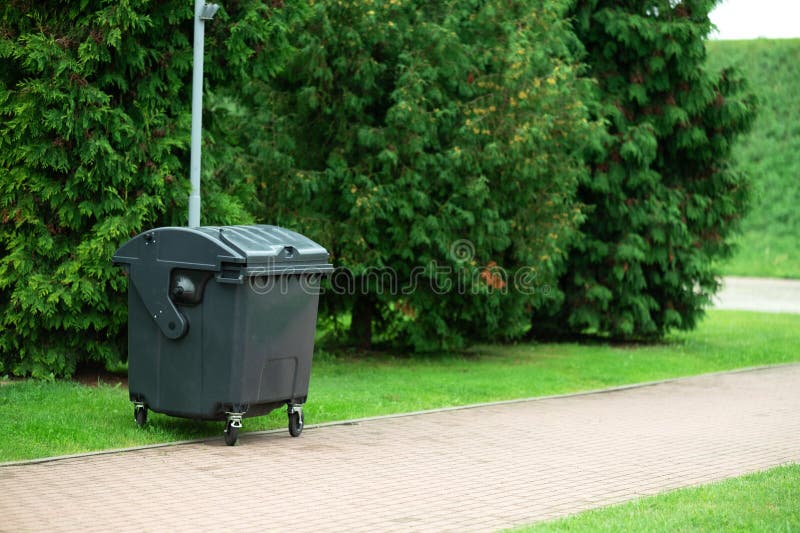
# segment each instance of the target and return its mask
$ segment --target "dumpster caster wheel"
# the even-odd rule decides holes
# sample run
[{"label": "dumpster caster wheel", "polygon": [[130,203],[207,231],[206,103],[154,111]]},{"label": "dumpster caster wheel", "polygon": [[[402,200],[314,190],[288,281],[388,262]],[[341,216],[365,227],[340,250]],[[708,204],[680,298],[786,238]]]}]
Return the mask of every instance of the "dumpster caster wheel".
[{"label": "dumpster caster wheel", "polygon": [[134,418],[136,423],[139,427],[143,427],[147,421],[147,407],[142,405],[136,405],[134,409]]},{"label": "dumpster caster wheel", "polygon": [[227,421],[224,433],[225,437],[225,443],[229,446],[235,445],[238,440],[240,427],[233,426],[233,422]]},{"label": "dumpster caster wheel", "polygon": [[288,426],[289,432],[292,437],[298,437],[302,433],[304,425],[304,418],[302,408],[298,406],[289,406],[288,417]]}]

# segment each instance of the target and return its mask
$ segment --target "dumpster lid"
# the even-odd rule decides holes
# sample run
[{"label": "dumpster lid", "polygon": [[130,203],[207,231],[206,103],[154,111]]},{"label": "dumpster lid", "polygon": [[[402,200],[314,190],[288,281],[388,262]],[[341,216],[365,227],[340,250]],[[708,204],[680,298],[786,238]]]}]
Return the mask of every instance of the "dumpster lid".
[{"label": "dumpster lid", "polygon": [[170,268],[186,268],[216,271],[222,271],[226,265],[240,265],[244,267],[268,267],[266,271],[275,272],[297,270],[301,271],[314,270],[328,272],[333,268],[328,262],[328,252],[321,246],[305,236],[284,228],[268,225],[246,226],[207,226],[194,228],[180,227],[163,227],[144,232],[131,239],[117,250],[113,258],[114,265],[126,265],[155,263]]},{"label": "dumpster lid", "polygon": [[252,225],[248,226],[204,226],[196,229],[217,239],[240,252],[249,266],[262,263],[270,263],[299,262],[306,263],[327,262],[328,252],[321,246],[310,239],[296,232],[276,226],[268,225]]}]

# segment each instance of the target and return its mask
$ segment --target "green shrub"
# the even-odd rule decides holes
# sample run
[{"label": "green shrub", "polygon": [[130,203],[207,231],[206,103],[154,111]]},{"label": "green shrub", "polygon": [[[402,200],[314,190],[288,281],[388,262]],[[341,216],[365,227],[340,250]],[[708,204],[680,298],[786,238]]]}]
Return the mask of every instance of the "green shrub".
[{"label": "green shrub", "polygon": [[[71,374],[79,361],[113,362],[124,358],[125,280],[122,271],[111,266],[110,259],[117,246],[147,227],[183,223],[188,187],[188,154],[193,14],[192,2],[172,0],[155,3],[144,0],[88,0],[67,3],[53,0],[32,2],[5,2],[0,10],[0,214],[3,223],[0,229],[0,373],[46,377]],[[228,2],[209,29],[207,76],[224,93],[248,78],[271,75],[285,53],[281,28],[261,1]],[[205,222],[245,222],[252,219],[253,186],[227,170],[235,166],[235,150],[219,150],[207,166],[204,193]],[[211,124],[209,142],[221,135]],[[273,45],[270,53],[258,53],[266,44]]]},{"label": "green shrub", "polygon": [[[347,270],[334,275],[334,287],[351,284],[347,294],[325,294],[322,314],[351,316],[350,341],[366,347],[373,341],[421,349],[461,347],[470,340],[515,338],[528,329],[530,310],[558,298],[543,289],[559,271],[581,215],[574,198],[575,182],[586,171],[578,155],[592,133],[584,103],[589,91],[570,52],[574,40],[564,20],[561,3],[550,1],[386,0],[370,2],[318,2],[309,21],[292,29],[291,43],[299,50],[286,71],[262,93],[270,108],[259,118],[269,132],[250,147],[266,173],[261,190],[267,217],[304,232],[330,247],[335,265]],[[415,287],[406,294],[380,283],[379,275],[395,276],[400,289]]]},{"label": "green shrub", "polygon": [[579,199],[591,209],[560,285],[566,297],[563,309],[554,317],[535,316],[534,327],[540,334],[591,333],[624,338],[648,338],[662,336],[669,328],[692,329],[718,287],[714,260],[731,255],[730,240],[748,206],[749,182],[743,174],[732,169],[729,158],[734,139],[749,128],[754,117],[754,97],[746,92],[744,82],[733,70],[711,73],[704,68],[705,54],[704,38],[711,29],[707,14],[714,4],[713,0],[630,2],[611,0],[579,0],[573,8],[576,32],[586,49],[586,61],[598,84],[596,115],[607,123],[607,138],[602,149],[587,154],[593,172],[579,187]]}]

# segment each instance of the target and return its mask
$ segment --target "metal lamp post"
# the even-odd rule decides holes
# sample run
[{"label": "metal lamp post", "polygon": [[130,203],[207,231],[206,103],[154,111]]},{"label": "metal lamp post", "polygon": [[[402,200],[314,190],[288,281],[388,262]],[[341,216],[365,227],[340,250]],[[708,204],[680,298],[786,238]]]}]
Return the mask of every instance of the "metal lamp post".
[{"label": "metal lamp post", "polygon": [[195,9],[194,39],[193,48],[193,76],[192,89],[190,173],[191,189],[189,200],[188,227],[200,227],[200,208],[201,202],[200,193],[201,157],[202,114],[203,80],[204,38],[204,25],[206,20],[211,20],[219,9],[219,4],[207,3],[203,0],[195,0]]}]

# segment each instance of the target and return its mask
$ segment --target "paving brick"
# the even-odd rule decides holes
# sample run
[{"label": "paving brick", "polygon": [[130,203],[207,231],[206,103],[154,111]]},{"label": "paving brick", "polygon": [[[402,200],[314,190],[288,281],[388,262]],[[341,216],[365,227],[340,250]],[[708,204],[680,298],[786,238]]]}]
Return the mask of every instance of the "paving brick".
[{"label": "paving brick", "polygon": [[642,496],[722,479],[800,460],[800,364],[768,369],[697,377],[646,387],[597,394],[512,403],[306,429],[299,440],[277,434],[243,435],[237,447],[225,447],[221,440],[101,455],[36,464],[0,466],[0,531],[219,531],[491,531],[569,514]]}]

